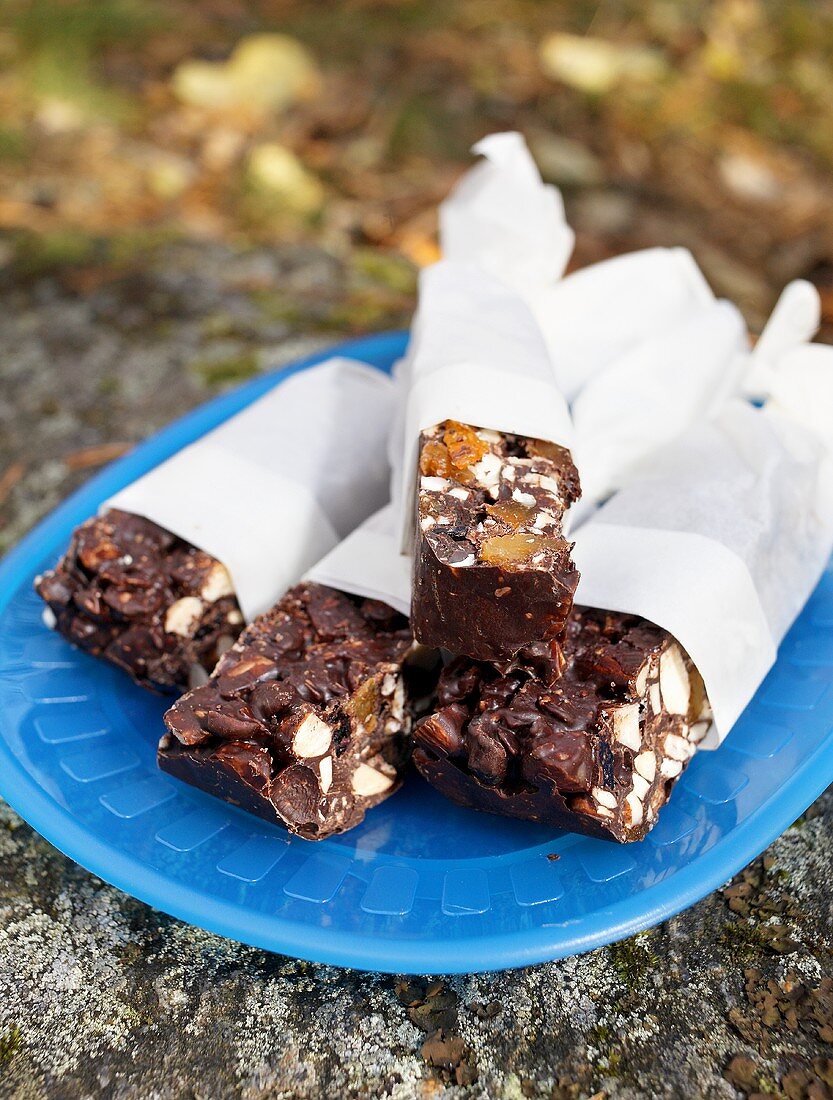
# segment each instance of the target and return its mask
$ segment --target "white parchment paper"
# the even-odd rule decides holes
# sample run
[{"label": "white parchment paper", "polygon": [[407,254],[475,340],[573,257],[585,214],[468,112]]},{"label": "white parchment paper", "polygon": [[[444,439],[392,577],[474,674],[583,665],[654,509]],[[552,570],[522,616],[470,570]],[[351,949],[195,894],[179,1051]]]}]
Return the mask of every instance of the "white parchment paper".
[{"label": "white parchment paper", "polygon": [[647,338],[653,338],[715,300],[713,294],[690,252],[682,248],[653,248],[616,257],[563,276],[573,248],[574,235],[565,218],[563,201],[557,189],[544,183],[521,134],[514,132],[492,134],[474,145],[471,152],[484,158],[468,171],[439,209],[440,245],[443,256],[456,262],[474,263],[522,296],[536,317],[549,350],[559,387],[569,402],[573,400],[590,379]]},{"label": "white parchment paper", "polygon": [[702,747],[716,748],[747,705],[775,658],[778,645],[815,587],[833,551],[833,349],[807,344],[791,351],[777,365],[778,382],[762,409],[732,398],[710,422],[699,425],[656,456],[651,468],[636,476],[575,532],[574,558],[582,575],[576,601],[594,606],[638,614],[663,626],[680,641],[703,676],[716,721]]},{"label": "white parchment paper", "polygon": [[821,323],[821,304],[818,292],[812,284],[805,280],[795,280],[788,284],[780,296],[749,358],[744,375],[744,393],[756,399],[765,399],[775,383],[781,364],[786,365],[788,352],[805,344],[813,338]]},{"label": "white parchment paper", "polygon": [[146,517],[216,557],[229,569],[243,613],[248,621],[267,608],[313,564],[352,529],[387,500],[390,473],[384,444],[394,410],[394,387],[389,377],[364,364],[341,357],[295,374],[230,419],[106,501],[101,510],[113,507]]},{"label": "white parchment paper", "polygon": [[537,167],[520,132],[505,132],[488,136],[473,146],[471,152],[484,158],[466,173],[439,209],[440,250],[445,259],[475,264],[521,293],[536,294],[541,287],[550,286],[563,275],[573,250],[575,234],[566,221],[563,200],[557,188],[543,184]]},{"label": "white parchment paper", "polygon": [[400,553],[397,535],[397,519],[394,506],[388,505],[370,517],[307,572],[307,579],[360,596],[381,600],[406,615],[410,615],[412,559]]},{"label": "white parchment paper", "polygon": [[525,302],[510,287],[475,264],[445,260],[422,271],[419,287],[419,303],[406,359],[398,377],[404,393],[400,463],[395,465],[392,498],[398,506],[401,547],[406,551],[411,539],[419,432],[449,418],[476,426],[548,440],[570,447],[573,427],[567,405],[554,380],[549,357],[538,327]]},{"label": "white parchment paper", "polygon": [[530,303],[551,354],[558,385],[571,403],[590,380],[647,339],[653,339],[665,329],[685,321],[686,317],[714,301],[714,295],[690,252],[682,248],[651,248],[621,255],[577,270],[551,286],[543,286],[530,296]]},{"label": "white parchment paper", "polygon": [[[581,476],[582,498],[570,518],[577,523],[597,502],[624,483],[643,461],[736,391],[749,349],[744,320],[734,304],[716,300],[690,253],[682,249],[649,249],[596,264],[560,279],[572,244],[560,196],[544,183],[520,134],[506,133],[488,136],[471,150],[483,157],[463,178],[440,209],[440,243],[444,254],[461,264],[477,266],[499,280],[532,310],[547,348],[559,391],[570,402],[574,428],[571,448]],[[441,305],[427,284],[421,297],[417,326],[428,326]],[[472,324],[491,336],[492,323],[484,311]],[[451,321],[436,329],[453,346]],[[441,359],[442,352],[429,347],[424,355]],[[512,351],[495,342],[494,355]]]},{"label": "white parchment paper", "polygon": [[647,460],[691,425],[706,418],[739,388],[748,349],[746,329],[741,313],[730,303],[713,299],[684,313],[678,321],[645,338],[587,381],[571,405],[574,428],[573,456],[580,473],[583,496],[573,512],[580,516],[614,490],[626,484]]}]

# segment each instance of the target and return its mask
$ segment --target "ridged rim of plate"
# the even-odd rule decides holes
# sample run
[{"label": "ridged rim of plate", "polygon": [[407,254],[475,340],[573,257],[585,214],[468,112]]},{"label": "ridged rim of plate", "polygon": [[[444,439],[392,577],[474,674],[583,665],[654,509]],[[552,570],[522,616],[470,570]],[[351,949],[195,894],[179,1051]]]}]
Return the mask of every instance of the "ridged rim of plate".
[{"label": "ridged rim of plate", "polygon": [[[470,973],[525,966],[588,951],[653,926],[693,905],[729,879],[759,854],[833,782],[833,756],[828,733],[784,784],[712,847],[666,879],[573,922],[500,934],[461,936],[449,942],[384,939],[331,929],[323,941],[320,928],[280,916],[260,914],[191,889],[89,833],[70,813],[54,802],[23,768],[7,745],[3,717],[0,713],[0,794],[27,822],[60,851],[108,883],[158,909],[198,927],[250,945],[315,962],[387,972]],[[171,452],[172,441],[184,446],[291,374],[336,355],[393,363],[403,353],[408,337],[403,333],[389,333],[344,343],[223,394],[182,417],[97,474],[58,507],[0,561],[0,612],[13,601],[32,560],[40,560],[60,535],[67,539],[70,531],[110,493]]]}]

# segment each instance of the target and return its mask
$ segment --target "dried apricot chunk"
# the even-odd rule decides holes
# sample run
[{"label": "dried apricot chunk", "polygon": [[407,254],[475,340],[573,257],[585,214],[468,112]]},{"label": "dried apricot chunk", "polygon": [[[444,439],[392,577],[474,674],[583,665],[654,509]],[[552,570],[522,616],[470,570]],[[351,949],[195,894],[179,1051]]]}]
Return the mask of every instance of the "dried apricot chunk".
[{"label": "dried apricot chunk", "polygon": [[531,524],[534,520],[536,513],[535,509],[524,505],[514,500],[505,500],[486,506],[486,510],[489,515],[515,529],[525,524]]},{"label": "dried apricot chunk", "polygon": [[548,550],[557,552],[567,549],[569,545],[566,540],[533,534],[515,532],[507,535],[495,536],[484,541],[481,547],[480,554],[483,561],[491,564],[510,567],[517,564],[523,564],[539,552]]},{"label": "dried apricot chunk", "polygon": [[454,421],[446,421],[442,440],[447,448],[451,464],[458,469],[466,469],[476,464],[488,450],[488,445],[481,439],[471,427]]},{"label": "dried apricot chunk", "polygon": [[437,440],[429,440],[424,444],[420,457],[420,471],[422,475],[448,478],[452,476],[454,472],[452,468],[448,450],[444,444]]},{"label": "dried apricot chunk", "polygon": [[560,465],[566,465],[571,461],[570,452],[565,448],[550,441],[535,439],[529,439],[527,443],[527,449],[530,455],[535,455],[544,457]]}]

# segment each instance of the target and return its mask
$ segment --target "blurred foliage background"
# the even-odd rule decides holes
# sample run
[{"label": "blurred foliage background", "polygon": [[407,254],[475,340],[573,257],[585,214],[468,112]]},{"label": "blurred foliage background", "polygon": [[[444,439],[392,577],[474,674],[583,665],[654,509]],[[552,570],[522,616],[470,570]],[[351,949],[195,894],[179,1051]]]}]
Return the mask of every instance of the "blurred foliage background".
[{"label": "blurred foliage background", "polygon": [[2,0],[0,15],[0,286],[55,276],[67,292],[80,293],[136,275],[177,240],[220,242],[236,250],[312,247],[339,262],[339,293],[308,285],[251,285],[268,315],[318,331],[356,331],[408,323],[416,268],[435,257],[435,207],[467,162],[471,143],[490,130],[516,128],[527,134],[545,177],[562,187],[578,238],[574,265],[652,243],[689,245],[718,291],[736,299],[757,327],[786,279],[811,277],[824,293],[826,322],[833,323],[833,108],[833,5],[805,0],[455,0],[164,0]]}]

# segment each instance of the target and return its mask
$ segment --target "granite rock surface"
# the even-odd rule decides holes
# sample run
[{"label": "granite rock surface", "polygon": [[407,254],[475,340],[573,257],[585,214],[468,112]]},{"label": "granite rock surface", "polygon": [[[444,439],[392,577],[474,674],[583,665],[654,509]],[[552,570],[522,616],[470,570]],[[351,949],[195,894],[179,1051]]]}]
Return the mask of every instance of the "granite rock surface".
[{"label": "granite rock surface", "polygon": [[[0,805],[0,1097],[9,1098],[295,1098],[327,1096],[621,1098],[766,1096],[820,1098],[833,1095],[833,795],[829,792],[761,857],[722,890],[649,933],[578,958],[507,973],[455,978],[369,975],[302,963],[223,940],[154,911],[89,875],[42,840],[7,807]],[[347,295],[338,261],[314,250],[232,253],[219,246],[173,246],[148,270],[77,289],[52,276],[0,289],[0,553],[105,460],[223,387],[333,341],[330,321]],[[387,328],[405,319],[391,312]]]}]

